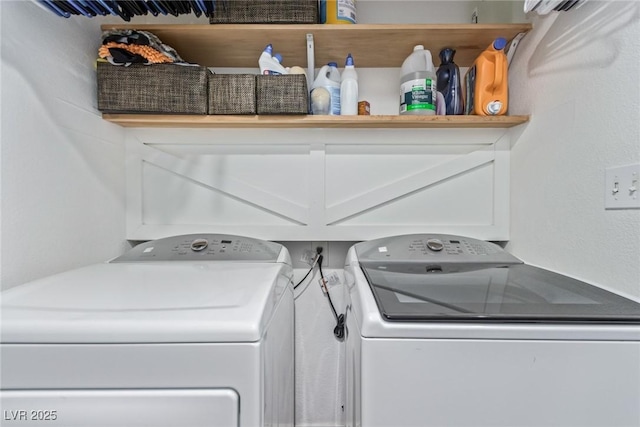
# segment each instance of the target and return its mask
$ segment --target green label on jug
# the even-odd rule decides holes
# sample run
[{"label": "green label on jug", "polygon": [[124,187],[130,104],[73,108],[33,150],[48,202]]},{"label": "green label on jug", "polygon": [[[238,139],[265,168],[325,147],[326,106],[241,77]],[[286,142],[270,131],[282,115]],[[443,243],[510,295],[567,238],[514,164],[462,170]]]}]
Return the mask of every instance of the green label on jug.
[{"label": "green label on jug", "polygon": [[400,112],[412,111],[429,110],[435,111],[435,80],[426,78],[428,79],[418,79],[412,80],[402,83],[401,88],[402,95],[401,97]]}]

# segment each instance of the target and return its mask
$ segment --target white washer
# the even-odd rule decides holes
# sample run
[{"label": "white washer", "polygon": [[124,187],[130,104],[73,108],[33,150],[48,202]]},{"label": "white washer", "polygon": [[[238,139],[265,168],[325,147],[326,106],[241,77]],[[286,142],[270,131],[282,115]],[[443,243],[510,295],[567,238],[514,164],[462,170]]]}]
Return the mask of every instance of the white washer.
[{"label": "white washer", "polygon": [[525,264],[493,244],[459,236],[422,234],[393,237],[355,244],[348,252],[345,269],[347,295],[346,372],[346,426],[379,427],[463,427],[498,426],[627,427],[640,425],[640,304],[583,282]]},{"label": "white washer", "polygon": [[42,425],[71,427],[124,426],[133,427],[292,426],[294,422],[294,316],[291,260],[287,249],[280,244],[237,236],[219,235],[187,235],[146,242],[111,262],[78,269],[16,287],[2,293],[1,361],[2,365],[1,396],[4,427]]}]

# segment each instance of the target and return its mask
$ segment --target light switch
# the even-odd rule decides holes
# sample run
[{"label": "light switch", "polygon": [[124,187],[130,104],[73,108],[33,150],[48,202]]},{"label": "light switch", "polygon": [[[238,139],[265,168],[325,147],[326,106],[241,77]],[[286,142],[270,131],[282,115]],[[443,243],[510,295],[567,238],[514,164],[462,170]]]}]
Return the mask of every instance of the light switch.
[{"label": "light switch", "polygon": [[605,174],[605,209],[636,209],[640,208],[640,164],[633,164],[626,166],[607,168]]}]

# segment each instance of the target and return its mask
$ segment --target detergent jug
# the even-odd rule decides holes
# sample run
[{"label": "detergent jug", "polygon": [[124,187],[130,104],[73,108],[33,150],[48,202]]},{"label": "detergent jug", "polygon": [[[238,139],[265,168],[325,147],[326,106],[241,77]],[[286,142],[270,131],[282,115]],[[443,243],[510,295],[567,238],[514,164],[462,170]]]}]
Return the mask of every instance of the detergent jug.
[{"label": "detergent jug", "polygon": [[465,76],[465,113],[480,115],[505,115],[508,107],[508,61],[504,49],[507,43],[505,38],[497,38],[490,46],[477,57]]},{"label": "detergent jug", "polygon": [[[336,63],[331,62],[321,68],[314,82],[310,93],[311,99],[312,114],[319,114],[340,115],[340,92],[341,80],[339,71]],[[317,91],[320,87],[324,90]]]},{"label": "detergent jug", "polygon": [[356,24],[356,0],[320,0],[319,8],[320,10],[320,22],[324,24]]}]

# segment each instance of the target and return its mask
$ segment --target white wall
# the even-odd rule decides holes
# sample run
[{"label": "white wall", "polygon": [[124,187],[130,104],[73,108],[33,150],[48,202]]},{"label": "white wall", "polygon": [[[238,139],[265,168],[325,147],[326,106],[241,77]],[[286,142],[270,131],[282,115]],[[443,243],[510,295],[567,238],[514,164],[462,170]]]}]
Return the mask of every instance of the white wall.
[{"label": "white wall", "polygon": [[513,138],[511,169],[511,239],[508,249],[525,261],[634,296],[640,297],[640,210],[604,210],[604,168],[640,162],[640,3],[621,1],[600,2],[591,0],[573,11],[533,17],[534,30],[523,39],[510,70],[511,114],[531,113],[531,122],[514,130],[520,136]]},{"label": "white wall", "polygon": [[3,289],[37,278],[118,255],[125,248],[124,183],[124,129],[103,121],[95,107],[95,76],[94,65],[97,54],[98,22],[76,17],[69,19],[58,18],[29,1],[1,1],[1,88],[2,100],[1,133],[2,214],[1,235],[2,251],[0,280]]}]

